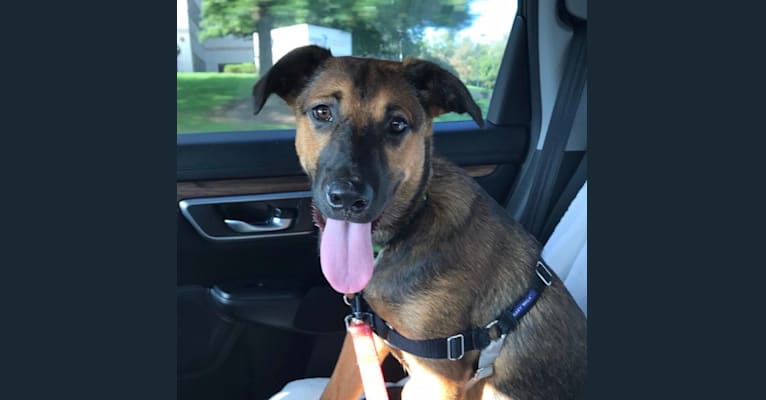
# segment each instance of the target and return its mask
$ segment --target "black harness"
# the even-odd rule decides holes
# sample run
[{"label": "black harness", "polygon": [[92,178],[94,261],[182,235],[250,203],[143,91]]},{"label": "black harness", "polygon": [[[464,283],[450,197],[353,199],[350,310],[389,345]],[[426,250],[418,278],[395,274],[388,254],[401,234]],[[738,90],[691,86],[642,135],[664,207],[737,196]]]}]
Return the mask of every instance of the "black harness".
[{"label": "black harness", "polygon": [[408,339],[400,334],[376,313],[371,308],[362,297],[361,292],[355,295],[349,304],[352,310],[352,317],[365,320],[369,320],[375,333],[393,347],[422,358],[460,360],[468,350],[483,350],[489,346],[491,342],[503,337],[514,330],[523,316],[532,308],[546,287],[551,285],[553,275],[547,265],[540,259],[536,266],[536,274],[539,279],[535,279],[531,287],[509,307],[504,310],[497,318],[484,326],[466,330],[445,338],[418,340]]}]

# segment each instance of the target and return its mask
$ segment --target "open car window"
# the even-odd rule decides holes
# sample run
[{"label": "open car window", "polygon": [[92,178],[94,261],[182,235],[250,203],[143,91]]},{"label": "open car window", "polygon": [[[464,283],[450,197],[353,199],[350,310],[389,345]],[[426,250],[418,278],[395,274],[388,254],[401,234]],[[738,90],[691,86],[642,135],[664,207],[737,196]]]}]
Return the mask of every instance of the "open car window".
[{"label": "open car window", "polygon": [[[400,60],[409,55],[436,62],[456,75],[465,83],[486,116],[513,19],[507,17],[516,13],[516,2],[497,0],[436,0],[427,2],[407,0],[319,0],[310,2],[301,0],[278,2],[247,0],[177,0],[177,134],[192,133],[294,129],[294,117],[286,104],[276,96],[272,96],[258,115],[253,115],[251,91],[260,74],[287,52],[297,47],[312,44],[329,47],[335,56],[348,55]],[[436,121],[454,121],[471,119],[468,115],[451,113],[438,117]]]}]

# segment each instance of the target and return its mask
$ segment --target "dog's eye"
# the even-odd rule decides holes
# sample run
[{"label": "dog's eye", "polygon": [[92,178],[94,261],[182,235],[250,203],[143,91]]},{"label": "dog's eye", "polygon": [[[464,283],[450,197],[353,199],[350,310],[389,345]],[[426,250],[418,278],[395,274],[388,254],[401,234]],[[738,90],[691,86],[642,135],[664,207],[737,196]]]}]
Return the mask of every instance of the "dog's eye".
[{"label": "dog's eye", "polygon": [[407,121],[400,117],[394,117],[391,122],[390,125],[392,133],[399,134],[404,132],[408,127]]},{"label": "dog's eye", "polygon": [[326,122],[332,122],[333,116],[330,107],[326,105],[318,105],[312,109],[312,114],[313,118],[319,121]]}]

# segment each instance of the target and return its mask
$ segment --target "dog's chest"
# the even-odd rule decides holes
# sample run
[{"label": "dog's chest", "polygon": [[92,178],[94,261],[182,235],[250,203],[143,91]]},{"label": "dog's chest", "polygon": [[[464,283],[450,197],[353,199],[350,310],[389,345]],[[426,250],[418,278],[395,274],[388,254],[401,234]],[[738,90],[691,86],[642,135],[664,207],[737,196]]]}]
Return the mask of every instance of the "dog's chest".
[{"label": "dog's chest", "polygon": [[373,277],[364,291],[365,300],[377,314],[401,334],[414,339],[423,339],[463,330],[468,322],[463,320],[469,313],[470,303],[465,296],[458,295],[451,285],[445,285],[449,280],[438,279],[434,273],[433,267],[424,261],[407,257],[387,257],[383,254],[376,262]]},{"label": "dog's chest", "polygon": [[384,309],[392,311],[397,310],[410,304],[417,303],[421,295],[429,289],[429,274],[425,261],[410,256],[405,252],[399,251],[395,253],[385,250],[375,258],[373,276],[364,290],[365,299],[375,310]]},{"label": "dog's chest", "polygon": [[415,328],[411,322],[409,317],[422,301],[421,297],[426,287],[422,275],[415,271],[419,269],[411,263],[404,264],[398,263],[391,263],[391,258],[379,257],[376,261],[372,279],[364,290],[364,298],[376,314],[398,329],[411,330]]}]

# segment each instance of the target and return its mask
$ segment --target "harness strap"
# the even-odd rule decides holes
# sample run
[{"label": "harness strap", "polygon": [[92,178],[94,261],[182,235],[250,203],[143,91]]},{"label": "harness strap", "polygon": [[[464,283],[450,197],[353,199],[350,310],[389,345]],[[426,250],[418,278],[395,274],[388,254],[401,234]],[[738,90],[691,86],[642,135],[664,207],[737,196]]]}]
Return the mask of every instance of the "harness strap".
[{"label": "harness strap", "polygon": [[521,297],[492,321],[483,327],[466,330],[445,338],[418,340],[409,339],[399,333],[377,314],[363,301],[362,296],[356,296],[363,304],[356,303],[356,307],[365,309],[372,317],[372,330],[390,345],[405,352],[424,358],[458,360],[462,358],[467,351],[484,349],[493,341],[515,330],[519,321],[534,305],[546,287],[552,283],[552,274],[546,264],[541,259],[536,265],[536,274],[539,279],[535,279],[531,288]]}]

